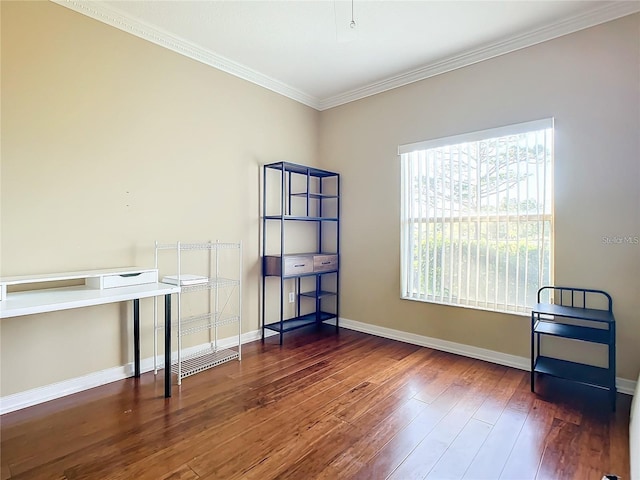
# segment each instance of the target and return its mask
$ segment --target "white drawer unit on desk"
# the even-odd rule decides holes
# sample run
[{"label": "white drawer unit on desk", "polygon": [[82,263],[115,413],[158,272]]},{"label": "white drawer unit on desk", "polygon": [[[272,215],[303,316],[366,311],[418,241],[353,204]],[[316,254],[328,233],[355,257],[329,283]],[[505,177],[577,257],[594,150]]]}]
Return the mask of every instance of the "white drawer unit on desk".
[{"label": "white drawer unit on desk", "polygon": [[[171,295],[180,292],[180,287],[158,282],[158,270],[135,267],[120,268],[8,277],[0,278],[0,319],[120,302],[133,300],[134,338],[134,376],[140,377],[140,342],[139,299],[145,298],[165,296],[165,356],[170,362],[171,350]],[[165,372],[165,397],[171,397],[171,372]],[[61,287],[55,285],[67,281],[77,281],[78,285]],[[11,292],[13,286],[20,286],[22,291]],[[34,289],[27,289],[30,284],[34,285]],[[47,283],[51,283],[51,288],[47,288]]]},{"label": "white drawer unit on desk", "polygon": [[158,282],[158,269],[140,270],[123,269],[124,271],[109,273],[87,278],[86,285],[92,288],[104,289],[146,284],[154,283]]}]

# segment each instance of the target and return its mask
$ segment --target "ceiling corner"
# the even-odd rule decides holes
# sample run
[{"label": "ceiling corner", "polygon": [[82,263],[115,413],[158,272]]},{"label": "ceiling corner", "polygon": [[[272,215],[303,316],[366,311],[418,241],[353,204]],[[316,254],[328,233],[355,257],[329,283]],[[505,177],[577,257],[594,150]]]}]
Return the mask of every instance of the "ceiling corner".
[{"label": "ceiling corner", "polygon": [[317,110],[320,108],[320,100],[315,97],[245,66],[203,48],[155,27],[130,17],[98,0],[91,1],[75,0],[49,0],[54,3],[67,8],[133,35],[192,59],[250,82],[296,101]]},{"label": "ceiling corner", "polygon": [[500,41],[487,44],[431,63],[423,67],[394,76],[387,79],[329,97],[320,99],[318,109],[322,111],[438,75],[550,40],[629,15],[640,12],[640,1],[627,1],[623,0],[610,2],[583,13]]}]

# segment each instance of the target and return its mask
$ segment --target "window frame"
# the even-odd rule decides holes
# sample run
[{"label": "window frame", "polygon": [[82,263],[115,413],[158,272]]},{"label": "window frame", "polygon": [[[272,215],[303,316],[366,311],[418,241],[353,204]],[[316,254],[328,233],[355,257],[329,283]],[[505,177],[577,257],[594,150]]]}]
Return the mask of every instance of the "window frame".
[{"label": "window frame", "polygon": [[[491,301],[486,297],[482,301],[477,297],[472,300],[468,295],[464,298],[456,297],[454,302],[450,291],[447,299],[443,299],[443,293],[429,295],[429,287],[422,288],[422,283],[416,288],[420,290],[416,295],[416,289],[409,291],[408,276],[422,273],[414,265],[414,251],[409,247],[416,246],[409,242],[408,236],[415,233],[409,229],[420,222],[425,224],[425,231],[429,232],[427,225],[434,222],[428,214],[409,217],[407,213],[407,171],[410,154],[417,152],[424,153],[428,150],[474,142],[488,141],[499,138],[536,132],[542,130],[550,130],[550,145],[545,144],[548,151],[544,151],[544,174],[548,177],[544,187],[550,189],[549,198],[544,200],[543,205],[548,207],[534,214],[526,213],[527,222],[535,221],[544,226],[542,234],[538,233],[538,241],[545,241],[545,233],[548,235],[548,264],[543,257],[545,248],[538,248],[539,265],[537,287],[543,286],[540,279],[547,273],[549,284],[553,284],[554,274],[554,223],[555,219],[554,202],[554,175],[555,123],[552,117],[532,121],[401,145],[397,148],[401,166],[400,264],[400,293],[401,299],[513,314],[529,314],[531,307],[529,296],[525,293],[522,303],[516,294],[516,303],[511,302],[505,293],[504,302]],[[441,225],[458,223],[474,221],[479,230],[482,221],[489,222],[489,217],[495,217],[498,227],[501,221],[510,226],[509,218],[520,215],[508,211],[503,212],[497,211],[492,214],[486,213],[482,219],[479,206],[476,215],[470,217],[468,212],[459,212],[455,215],[443,215],[439,220]],[[480,259],[476,258],[474,268],[478,271]],[[452,273],[446,276],[449,282],[456,276]],[[509,280],[508,273],[499,279]],[[496,279],[498,279],[498,263],[496,263]],[[425,202],[424,207],[425,211],[430,210]],[[550,230],[544,233],[544,227]],[[487,285],[491,280],[484,280]],[[413,175],[409,181],[413,182]],[[549,271],[542,271],[543,267]],[[408,187],[413,190],[412,184]]]}]

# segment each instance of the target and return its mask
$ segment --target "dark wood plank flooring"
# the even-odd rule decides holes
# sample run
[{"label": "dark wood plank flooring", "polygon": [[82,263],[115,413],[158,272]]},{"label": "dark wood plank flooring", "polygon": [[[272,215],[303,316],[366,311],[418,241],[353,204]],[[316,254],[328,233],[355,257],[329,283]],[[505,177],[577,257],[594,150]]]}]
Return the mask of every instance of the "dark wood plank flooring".
[{"label": "dark wood plank flooring", "polygon": [[347,330],[336,335],[332,326],[289,333],[282,348],[275,337],[243,347],[243,361],[228,363],[184,380],[171,399],[163,399],[163,376],[146,373],[139,379],[127,379],[0,417],[2,479],[142,479],[165,480],[220,479],[515,479],[601,479],[604,473],[629,478],[628,430],[630,397],[620,394],[616,413],[609,410],[606,392],[541,376],[538,394],[531,394],[527,372]]}]

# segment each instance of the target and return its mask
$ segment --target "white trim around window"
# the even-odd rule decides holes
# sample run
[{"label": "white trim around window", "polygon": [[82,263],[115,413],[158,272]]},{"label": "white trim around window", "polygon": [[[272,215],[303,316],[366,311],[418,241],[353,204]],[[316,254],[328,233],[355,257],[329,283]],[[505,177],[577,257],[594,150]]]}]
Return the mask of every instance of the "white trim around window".
[{"label": "white trim around window", "polygon": [[497,128],[399,146],[401,168],[401,298],[523,314],[535,301],[535,294],[540,286],[553,283],[553,119],[549,118]]}]

